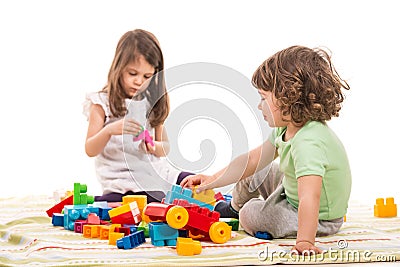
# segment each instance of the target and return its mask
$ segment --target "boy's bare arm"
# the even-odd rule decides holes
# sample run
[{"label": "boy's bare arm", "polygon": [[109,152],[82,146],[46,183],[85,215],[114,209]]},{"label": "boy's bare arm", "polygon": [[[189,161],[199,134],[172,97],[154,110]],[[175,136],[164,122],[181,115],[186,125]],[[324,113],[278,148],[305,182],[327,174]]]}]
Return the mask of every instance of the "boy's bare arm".
[{"label": "boy's bare arm", "polygon": [[295,249],[301,253],[305,250],[313,250],[318,253],[322,251],[314,246],[317,230],[318,224],[319,208],[320,198],[322,183],[322,176],[309,175],[298,178],[298,194],[299,198],[298,217],[298,230]]},{"label": "boy's bare arm", "polygon": [[[272,162],[275,157],[275,147],[268,140],[260,146],[254,149],[247,153],[241,155],[234,159],[228,166],[211,176],[210,179],[201,184],[198,188],[199,191],[225,186],[230,184],[238,182],[239,180],[250,176],[262,169]],[[194,180],[197,177],[193,177]]]}]

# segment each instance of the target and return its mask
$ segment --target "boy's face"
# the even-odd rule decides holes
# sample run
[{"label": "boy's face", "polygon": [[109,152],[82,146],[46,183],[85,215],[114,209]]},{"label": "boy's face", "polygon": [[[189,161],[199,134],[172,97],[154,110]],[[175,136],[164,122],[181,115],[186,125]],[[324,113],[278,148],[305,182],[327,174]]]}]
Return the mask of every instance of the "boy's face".
[{"label": "boy's face", "polygon": [[142,92],[146,89],[148,85],[147,81],[153,76],[155,70],[153,66],[148,63],[141,55],[136,61],[131,63],[127,65],[122,74],[122,85],[125,93],[127,97],[131,98],[137,95]]},{"label": "boy's face", "polygon": [[270,127],[282,127],[287,126],[288,123],[284,121],[283,120],[282,114],[280,108],[276,105],[277,101],[271,91],[266,91],[259,89],[258,90],[259,95],[260,93],[261,99],[257,109],[261,110],[265,121],[267,121]]}]

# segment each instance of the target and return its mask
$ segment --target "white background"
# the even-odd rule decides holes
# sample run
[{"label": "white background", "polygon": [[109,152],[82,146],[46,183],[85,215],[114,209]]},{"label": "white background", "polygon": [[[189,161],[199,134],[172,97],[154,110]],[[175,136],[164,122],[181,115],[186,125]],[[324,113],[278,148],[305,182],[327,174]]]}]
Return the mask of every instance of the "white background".
[{"label": "white background", "polygon": [[[95,195],[102,193],[95,177],[93,162],[83,151],[87,127],[86,119],[82,114],[82,103],[87,92],[100,90],[105,83],[117,42],[123,33],[138,27],[153,32],[159,40],[164,53],[166,68],[190,62],[211,62],[225,65],[242,73],[249,78],[260,63],[275,52],[291,45],[326,46],[333,52],[333,61],[342,78],[347,79],[351,87],[346,97],[340,117],[334,119],[330,124],[346,146],[351,163],[353,175],[352,199],[373,203],[376,197],[393,196],[399,202],[399,143],[398,139],[399,109],[399,30],[400,20],[396,1],[240,1],[153,1],[2,1],[0,5],[0,30],[1,131],[0,135],[1,175],[0,197],[34,194],[52,194],[54,190],[61,188],[72,189],[74,181],[88,184],[88,193]],[[191,131],[179,143],[185,147],[181,153],[192,159],[198,157],[199,131]],[[231,155],[219,146],[217,152],[218,159],[207,172],[217,170],[230,160]],[[171,96],[172,104],[179,102],[179,94]]]}]

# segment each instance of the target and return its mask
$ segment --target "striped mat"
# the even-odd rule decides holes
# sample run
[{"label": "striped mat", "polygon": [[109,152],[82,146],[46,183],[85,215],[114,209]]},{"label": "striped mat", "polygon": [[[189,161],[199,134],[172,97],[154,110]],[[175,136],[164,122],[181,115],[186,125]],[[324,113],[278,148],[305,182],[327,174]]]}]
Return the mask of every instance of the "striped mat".
[{"label": "striped mat", "polygon": [[373,213],[373,207],[352,203],[348,211],[347,220],[339,233],[333,236],[318,238],[317,246],[324,249],[324,253],[316,256],[306,256],[290,255],[289,251],[295,240],[276,239],[271,241],[254,238],[241,231],[233,232],[231,240],[224,244],[220,245],[202,241],[202,254],[193,256],[178,256],[174,247],[155,247],[151,245],[150,240],[135,249],[124,250],[108,244],[105,240],[85,238],[80,234],[65,230],[60,227],[53,227],[50,218],[46,215],[45,211],[54,204],[53,198],[45,196],[31,196],[0,199],[0,266],[216,266],[293,264],[310,264],[364,262],[400,261],[400,218],[374,218]]}]

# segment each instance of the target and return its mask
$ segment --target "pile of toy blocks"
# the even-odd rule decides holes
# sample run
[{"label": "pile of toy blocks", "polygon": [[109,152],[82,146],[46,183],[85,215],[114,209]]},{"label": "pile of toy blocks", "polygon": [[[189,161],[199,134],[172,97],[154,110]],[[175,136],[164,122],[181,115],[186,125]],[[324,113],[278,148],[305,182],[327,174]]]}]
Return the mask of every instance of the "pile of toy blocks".
[{"label": "pile of toy blocks", "polygon": [[147,203],[147,197],[140,195],[130,195],[122,197],[122,202],[113,203],[101,202],[94,202],[94,197],[87,194],[87,185],[74,182],[74,190],[57,204],[47,211],[48,216],[52,217],[52,224],[77,233],[81,233],[85,238],[99,238],[105,240],[110,244],[122,249],[132,249],[146,242],[146,237],[150,237],[153,246],[176,246],[177,255],[193,255],[200,254],[202,247],[200,241],[205,240],[210,240],[216,243],[226,243],[231,237],[231,231],[238,229],[238,220],[234,219],[228,222],[219,221],[219,212],[213,211],[216,201],[224,199],[221,193],[215,194],[213,190],[207,190],[199,194],[193,190],[174,185],[161,203]]}]

